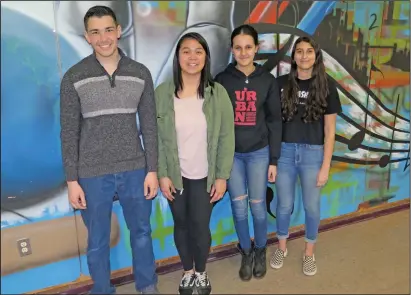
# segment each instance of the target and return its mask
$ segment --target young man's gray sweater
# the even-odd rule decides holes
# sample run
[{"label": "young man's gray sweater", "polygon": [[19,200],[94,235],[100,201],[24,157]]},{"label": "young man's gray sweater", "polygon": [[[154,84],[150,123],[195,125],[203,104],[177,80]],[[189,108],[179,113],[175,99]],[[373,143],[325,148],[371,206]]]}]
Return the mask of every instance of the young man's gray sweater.
[{"label": "young man's gray sweater", "polygon": [[[157,133],[156,110],[152,77],[149,71],[144,65],[129,58],[119,49],[121,57],[117,70],[110,77],[93,53],[69,69],[64,76],[61,83],[60,98],[62,153],[67,182],[83,178],[123,172],[138,169],[146,168],[148,172],[155,172],[157,168]],[[136,112],[138,113],[141,132],[143,137],[144,151],[141,144],[137,124]]]}]

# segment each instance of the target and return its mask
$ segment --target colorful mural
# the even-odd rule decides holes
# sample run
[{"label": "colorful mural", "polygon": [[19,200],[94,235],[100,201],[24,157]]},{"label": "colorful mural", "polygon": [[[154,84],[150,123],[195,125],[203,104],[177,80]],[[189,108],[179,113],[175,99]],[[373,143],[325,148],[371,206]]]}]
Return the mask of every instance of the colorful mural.
[{"label": "colorful mural", "polygon": [[[103,1],[115,10],[123,29],[120,45],[126,54],[148,66],[156,85],[171,77],[172,56],[178,37],[189,31],[200,32],[207,40],[211,49],[213,75],[217,73],[230,62],[229,37],[233,27],[248,22],[253,24],[260,33],[261,48],[256,59],[276,75],[288,72],[293,41],[301,35],[310,35],[322,45],[327,72],[336,81],[343,106],[343,113],[338,116],[336,144],[330,180],[322,192],[322,218],[334,217],[387,202],[395,202],[409,197],[410,121],[410,63],[409,22],[410,4],[406,1],[135,1]],[[92,52],[83,35],[83,14],[96,3],[90,1],[1,1],[1,192],[1,293],[23,293],[73,281],[88,273],[85,255],[86,231],[77,212],[73,212],[68,203],[61,157],[59,134],[59,93],[60,79],[67,69]],[[166,201],[160,194],[153,203],[152,227],[156,260],[178,255],[173,240],[172,218]],[[111,244],[111,264],[113,271],[132,266],[128,233],[120,205],[114,201]],[[211,225],[214,246],[237,241],[228,200],[226,196],[214,208]],[[274,185],[268,185],[267,194],[270,233],[276,231],[275,211],[276,195]],[[293,227],[304,223],[304,215],[299,190],[292,217]]]}]

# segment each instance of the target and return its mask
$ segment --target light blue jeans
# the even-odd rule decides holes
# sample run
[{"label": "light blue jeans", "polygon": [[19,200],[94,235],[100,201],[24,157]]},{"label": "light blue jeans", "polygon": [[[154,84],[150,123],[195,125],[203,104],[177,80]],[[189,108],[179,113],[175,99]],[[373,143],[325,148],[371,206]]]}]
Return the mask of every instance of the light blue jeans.
[{"label": "light blue jeans", "polygon": [[256,248],[265,248],[267,241],[267,207],[266,202],[267,180],[269,161],[269,148],[267,146],[256,151],[247,153],[235,153],[233,165],[230,177],[228,181],[228,190],[231,200],[231,204],[235,227],[238,237],[240,245],[243,250],[249,250],[251,247],[251,240],[249,230],[248,215],[249,203],[253,219],[254,233],[254,242]]},{"label": "light blue jeans", "polygon": [[276,188],[278,197],[277,202],[276,218],[277,222],[277,236],[279,240],[289,238],[289,233],[290,219],[295,197],[295,190],[298,176],[300,180],[302,191],[302,197],[305,214],[305,242],[315,243],[317,239],[320,220],[320,207],[321,187],[317,187],[317,177],[323,162],[324,151],[322,145],[297,144],[291,143],[282,143],[281,152],[277,167]]}]

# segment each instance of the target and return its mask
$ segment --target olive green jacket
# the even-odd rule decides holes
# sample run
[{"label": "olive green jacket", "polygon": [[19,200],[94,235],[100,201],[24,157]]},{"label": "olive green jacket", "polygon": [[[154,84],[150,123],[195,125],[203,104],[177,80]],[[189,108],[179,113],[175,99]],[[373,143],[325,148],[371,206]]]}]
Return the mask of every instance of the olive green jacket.
[{"label": "olive green jacket", "polygon": [[[207,148],[208,164],[207,191],[209,192],[216,179],[229,179],[232,167],[235,147],[233,106],[225,89],[222,85],[215,83],[212,95],[210,86],[205,89],[203,108],[207,124],[207,134],[208,150]],[[155,94],[157,114],[158,134],[158,178],[169,177],[173,183],[175,188],[179,190],[183,190],[183,184],[179,160],[175,124],[174,99],[174,91],[175,89],[173,81],[169,81],[163,83],[156,88]]]}]

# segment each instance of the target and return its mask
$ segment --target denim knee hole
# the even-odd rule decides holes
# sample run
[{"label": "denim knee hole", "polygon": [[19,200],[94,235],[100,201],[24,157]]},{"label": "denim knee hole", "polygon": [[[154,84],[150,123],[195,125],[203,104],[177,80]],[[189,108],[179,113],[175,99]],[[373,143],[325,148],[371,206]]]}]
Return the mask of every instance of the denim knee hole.
[{"label": "denim knee hole", "polygon": [[265,219],[267,213],[264,207],[263,202],[265,200],[251,200],[250,203],[251,211],[253,215],[254,218],[259,219]]},{"label": "denim knee hole", "polygon": [[233,212],[237,220],[244,220],[248,218],[248,212],[247,199],[246,201],[247,195],[243,195],[234,198],[232,204],[233,202]]}]

